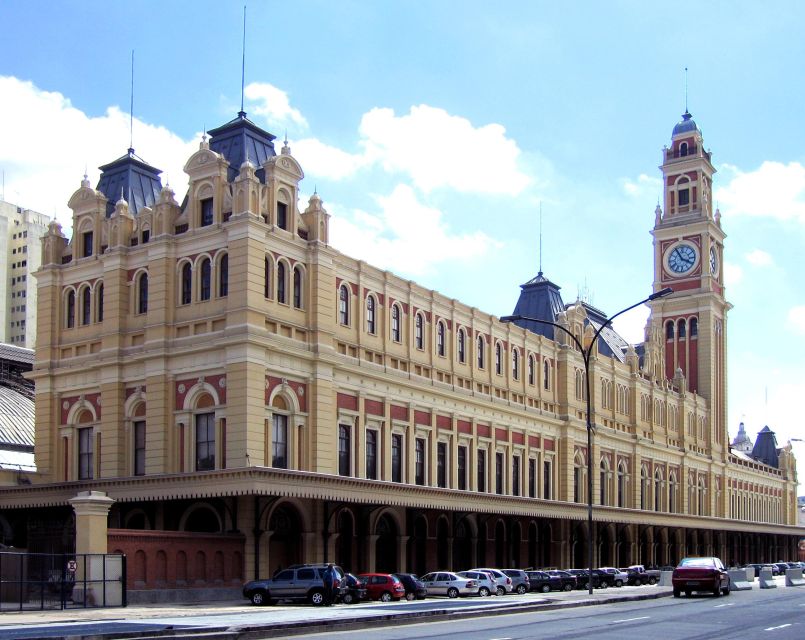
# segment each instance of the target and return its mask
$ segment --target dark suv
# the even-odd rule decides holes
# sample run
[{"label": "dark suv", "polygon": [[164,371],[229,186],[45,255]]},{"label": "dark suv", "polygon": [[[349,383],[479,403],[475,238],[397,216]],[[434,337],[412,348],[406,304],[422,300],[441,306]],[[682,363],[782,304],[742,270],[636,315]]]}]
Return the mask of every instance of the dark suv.
[{"label": "dark suv", "polygon": [[[243,596],[256,605],[272,604],[280,600],[306,601],[317,606],[325,604],[325,594],[323,584],[323,574],[327,566],[323,564],[294,566],[277,572],[271,579],[256,580],[246,583],[243,588]],[[347,589],[344,579],[345,573],[341,567],[334,566],[337,578],[337,583],[334,590],[334,599],[338,600]]]}]

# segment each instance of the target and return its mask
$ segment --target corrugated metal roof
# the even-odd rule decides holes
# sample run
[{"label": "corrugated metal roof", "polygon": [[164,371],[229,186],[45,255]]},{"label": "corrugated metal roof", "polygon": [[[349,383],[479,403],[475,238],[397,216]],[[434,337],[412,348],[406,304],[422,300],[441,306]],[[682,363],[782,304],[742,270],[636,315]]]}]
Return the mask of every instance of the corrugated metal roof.
[{"label": "corrugated metal roof", "polygon": [[34,443],[34,401],[17,392],[4,386],[0,386],[0,448],[6,445],[33,447]]},{"label": "corrugated metal roof", "polygon": [[9,344],[4,343],[0,343],[0,359],[29,364],[33,365],[34,359],[34,350],[23,348]]},{"label": "corrugated metal roof", "polygon": [[262,129],[247,118],[245,112],[241,111],[235,119],[217,128],[210,131],[210,149],[223,155],[229,163],[228,176],[229,181],[233,181],[239,174],[241,165],[248,159],[257,169],[256,174],[261,181],[265,183],[265,173],[261,166],[270,158],[276,155],[273,143],[275,136]]}]

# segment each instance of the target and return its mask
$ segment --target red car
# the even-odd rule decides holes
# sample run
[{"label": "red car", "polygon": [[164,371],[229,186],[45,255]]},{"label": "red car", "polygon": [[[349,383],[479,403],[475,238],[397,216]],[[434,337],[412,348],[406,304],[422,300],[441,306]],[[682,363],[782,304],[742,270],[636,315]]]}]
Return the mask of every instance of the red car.
[{"label": "red car", "polygon": [[689,598],[692,592],[710,592],[716,597],[730,594],[730,581],[729,576],[721,560],[715,557],[693,557],[682,559],[679,564],[674,570],[672,575],[673,597],[680,597],[683,590]]},{"label": "red car", "polygon": [[390,574],[372,573],[367,574],[359,574],[359,579],[364,582],[370,599],[386,602],[399,600],[405,596],[405,588],[398,578]]}]

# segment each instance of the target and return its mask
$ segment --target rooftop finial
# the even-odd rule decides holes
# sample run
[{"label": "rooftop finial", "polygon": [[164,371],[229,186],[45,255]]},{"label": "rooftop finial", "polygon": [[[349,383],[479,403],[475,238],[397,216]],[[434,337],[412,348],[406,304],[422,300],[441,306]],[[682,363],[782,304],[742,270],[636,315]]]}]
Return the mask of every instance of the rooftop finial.
[{"label": "rooftop finial", "polygon": [[539,267],[538,274],[540,277],[543,273],[542,268],[542,203],[540,200],[539,221]]},{"label": "rooftop finial", "polygon": [[688,108],[688,69],[689,68],[685,67],[685,114],[689,113]]},{"label": "rooftop finial", "polygon": [[134,155],[133,140],[133,120],[134,98],[134,51],[132,48],[131,55],[131,80],[130,103],[130,143],[128,151],[129,155]]},{"label": "rooftop finial", "polygon": [[245,58],[246,36],[246,6],[244,3],[243,12],[243,27],[242,50],[242,73],[241,96],[241,108],[238,117],[245,118],[246,114],[244,110],[245,80]]}]

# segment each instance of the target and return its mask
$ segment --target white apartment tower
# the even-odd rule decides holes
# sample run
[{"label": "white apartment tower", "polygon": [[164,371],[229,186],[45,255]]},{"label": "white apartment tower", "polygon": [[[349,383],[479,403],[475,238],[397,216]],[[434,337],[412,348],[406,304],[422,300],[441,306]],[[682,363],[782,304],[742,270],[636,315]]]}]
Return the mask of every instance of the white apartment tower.
[{"label": "white apartment tower", "polygon": [[9,343],[21,347],[34,349],[36,336],[37,290],[35,281],[30,275],[40,268],[41,260],[41,238],[47,231],[51,219],[47,216],[0,199],[0,299],[3,303],[0,307],[0,342]]}]

